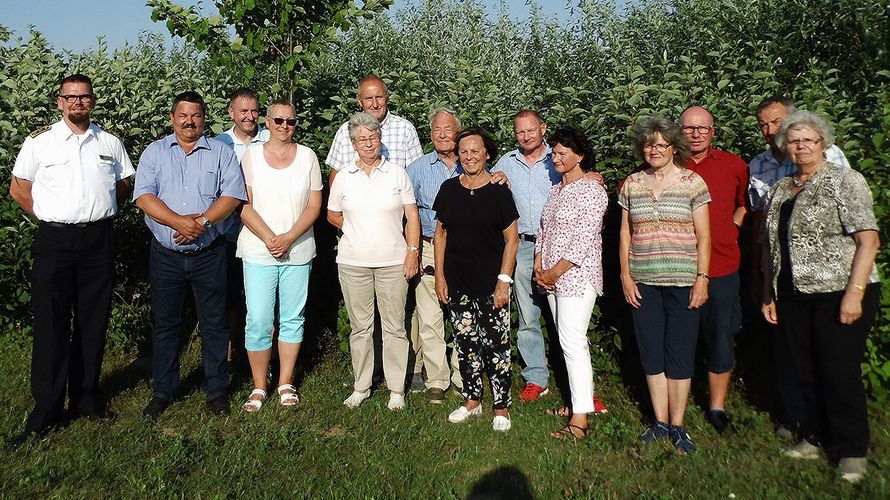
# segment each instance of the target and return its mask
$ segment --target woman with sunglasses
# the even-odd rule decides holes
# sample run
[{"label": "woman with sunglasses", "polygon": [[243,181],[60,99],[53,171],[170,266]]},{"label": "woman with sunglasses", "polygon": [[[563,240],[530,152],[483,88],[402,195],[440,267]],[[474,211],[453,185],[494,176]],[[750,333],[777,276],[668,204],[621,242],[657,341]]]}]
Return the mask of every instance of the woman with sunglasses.
[{"label": "woman with sunglasses", "polygon": [[293,142],[296,122],[294,105],[285,100],[276,100],[268,106],[266,122],[271,137],[265,144],[250,146],[241,161],[249,200],[243,205],[241,216],[244,227],[239,234],[237,254],[243,261],[245,290],[247,310],[245,330],[245,343],[255,388],[242,408],[248,412],[257,412],[266,400],[267,377],[272,345],[272,329],[277,301],[279,310],[278,351],[280,370],[277,391],[282,406],[292,406],[299,401],[292,379],[304,332],[304,315],[311,264],[316,252],[312,225],[320,213],[322,183],[319,163],[315,153],[307,147]]},{"label": "woman with sunglasses", "polygon": [[711,200],[706,184],[700,176],[684,167],[691,154],[687,139],[678,125],[662,117],[641,118],[633,127],[633,146],[637,156],[645,161],[644,168],[628,177],[620,188],[618,203],[622,209],[619,253],[622,287],[626,301],[632,306],[632,317],[643,369],[646,376],[655,422],[639,437],[644,443],[668,437],[680,455],[690,453],[696,449],[683,425],[693,372],[699,325],[699,307],[707,301],[710,257],[710,233],[708,204]]}]

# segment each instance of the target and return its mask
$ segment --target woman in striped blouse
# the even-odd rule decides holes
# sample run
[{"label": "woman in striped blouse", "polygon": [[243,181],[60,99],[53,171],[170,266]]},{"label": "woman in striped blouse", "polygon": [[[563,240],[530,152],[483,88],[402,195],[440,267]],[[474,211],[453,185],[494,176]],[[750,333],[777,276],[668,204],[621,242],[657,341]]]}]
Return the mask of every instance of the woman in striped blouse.
[{"label": "woman in striped blouse", "polygon": [[669,437],[679,454],[688,454],[696,448],[682,425],[691,384],[698,331],[699,307],[707,301],[710,246],[708,207],[710,196],[705,182],[695,173],[683,167],[690,155],[689,145],[680,127],[661,116],[640,119],[634,126],[633,144],[636,154],[645,161],[644,169],[630,175],[621,185],[618,202],[622,209],[619,253],[622,285],[626,301],[631,305],[635,333],[656,422],[640,436],[641,441],[648,442]]}]

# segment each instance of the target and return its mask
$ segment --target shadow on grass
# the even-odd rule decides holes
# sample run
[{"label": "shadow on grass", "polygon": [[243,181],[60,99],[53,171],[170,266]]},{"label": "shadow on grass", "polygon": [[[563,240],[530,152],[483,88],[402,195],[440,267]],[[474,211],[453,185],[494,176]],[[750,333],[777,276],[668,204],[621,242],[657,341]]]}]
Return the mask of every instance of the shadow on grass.
[{"label": "shadow on grass", "polygon": [[474,484],[467,496],[467,500],[496,500],[505,499],[525,500],[534,498],[529,481],[525,474],[514,466],[502,466],[484,475]]}]

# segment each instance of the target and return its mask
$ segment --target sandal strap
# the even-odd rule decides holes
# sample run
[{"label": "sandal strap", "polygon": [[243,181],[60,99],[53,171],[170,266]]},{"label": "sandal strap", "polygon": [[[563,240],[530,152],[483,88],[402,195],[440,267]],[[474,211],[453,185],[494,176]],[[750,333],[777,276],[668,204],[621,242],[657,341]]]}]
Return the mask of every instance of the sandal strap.
[{"label": "sandal strap", "polygon": [[[291,393],[296,393],[296,389],[295,388],[292,384],[284,384],[277,387],[277,393],[282,396],[282,390],[289,390],[293,392]],[[284,393],[287,394],[289,393]]]},{"label": "sandal strap", "polygon": [[256,388],[251,392],[250,396],[259,395],[263,397],[264,399],[267,395],[267,391],[260,389]]}]

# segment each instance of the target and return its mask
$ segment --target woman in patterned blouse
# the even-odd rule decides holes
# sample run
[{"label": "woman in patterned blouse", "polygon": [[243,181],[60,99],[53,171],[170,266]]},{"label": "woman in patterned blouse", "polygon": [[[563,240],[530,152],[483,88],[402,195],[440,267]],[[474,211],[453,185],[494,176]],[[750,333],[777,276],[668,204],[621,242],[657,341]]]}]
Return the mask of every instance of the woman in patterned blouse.
[{"label": "woman in patterned blouse", "polygon": [[555,319],[560,343],[565,357],[571,394],[571,407],[560,408],[555,413],[570,417],[568,425],[550,435],[557,439],[586,437],[589,428],[588,414],[595,411],[594,383],[587,334],[588,326],[596,299],[603,292],[601,224],[608,204],[608,196],[600,183],[584,174],[594,169],[594,155],[589,141],[579,132],[570,128],[561,128],[549,138],[555,168],[562,176],[562,181],[551,189],[542,213],[541,225],[537,235],[534,268],[535,280],[539,287],[547,291],[547,298]]},{"label": "woman in patterned blouse", "polygon": [[679,127],[664,117],[640,119],[634,126],[633,141],[636,154],[645,160],[644,169],[629,176],[621,186],[618,203],[622,208],[619,255],[621,266],[621,279],[625,299],[631,305],[635,332],[656,422],[639,437],[644,443],[669,437],[679,454],[691,453],[695,448],[683,425],[694,366],[695,351],[698,334],[699,308],[707,300],[710,256],[710,234],[708,208],[710,197],[706,184],[700,176],[683,167],[691,154],[687,140]]},{"label": "woman in patterned blouse", "polygon": [[865,394],[859,367],[866,347],[866,339],[876,316],[880,295],[880,282],[874,262],[879,243],[878,229],[868,185],[860,173],[826,161],[823,153],[834,144],[833,126],[824,119],[808,111],[797,111],[786,117],[776,138],[777,145],[790,157],[797,169],[792,175],[781,180],[770,190],[766,207],[766,222],[762,236],[764,283],[762,311],[767,321],[776,324],[789,341],[791,358],[807,406],[808,422],[804,439],[784,452],[787,457],[813,459],[821,456],[820,446],[832,462],[837,462],[842,479],[855,483],[865,475],[869,437]]}]

